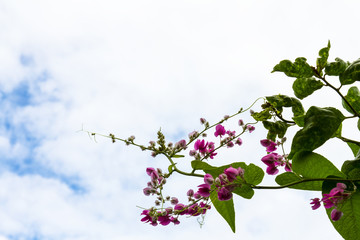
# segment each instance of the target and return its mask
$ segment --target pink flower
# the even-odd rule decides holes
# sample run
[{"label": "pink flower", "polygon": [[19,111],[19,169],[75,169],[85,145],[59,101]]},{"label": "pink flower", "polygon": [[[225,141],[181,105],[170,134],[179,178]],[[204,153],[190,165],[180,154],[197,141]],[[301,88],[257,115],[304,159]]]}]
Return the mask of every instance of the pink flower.
[{"label": "pink flower", "polygon": [[199,140],[199,139],[195,142],[194,147],[194,149],[197,150],[202,153],[206,153],[207,151],[207,147],[208,143],[205,144],[205,140]]},{"label": "pink flower", "polygon": [[197,194],[198,194],[203,197],[209,197],[210,195],[211,186],[208,184],[202,184],[198,186],[199,188],[197,192]]},{"label": "pink flower", "polygon": [[248,129],[250,133],[254,131],[255,129],[255,127],[251,125],[247,125],[247,131]]},{"label": "pink flower", "polygon": [[224,170],[225,175],[226,173],[227,179],[230,181],[228,182],[232,182],[237,178],[235,177],[239,176],[239,172],[238,169],[232,168],[234,167],[230,167]]},{"label": "pink flower", "polygon": [[312,200],[312,202],[310,204],[314,205],[312,207],[313,211],[314,210],[318,209],[321,205],[320,203],[320,199],[319,198],[315,198],[310,200]]},{"label": "pink flower", "polygon": [[221,201],[226,201],[231,199],[232,197],[232,192],[230,191],[225,187],[221,187],[219,191],[217,192],[218,194],[218,199]]},{"label": "pink flower", "polygon": [[211,174],[207,174],[209,173],[205,174],[204,179],[205,184],[212,185],[214,183],[214,179]]},{"label": "pink flower", "polygon": [[332,221],[337,221],[343,216],[343,212],[340,211],[335,208],[334,208],[331,213],[331,217]]},{"label": "pink flower", "polygon": [[220,137],[224,135],[225,135],[226,131],[224,127],[223,126],[219,124],[219,125],[216,126],[216,130],[214,134],[216,138],[217,137],[220,136]]},{"label": "pink flower", "polygon": [[277,144],[271,140],[267,139],[264,139],[260,141],[261,145],[265,147],[266,147],[266,151],[268,152],[272,152],[276,150],[277,148],[276,149]]}]

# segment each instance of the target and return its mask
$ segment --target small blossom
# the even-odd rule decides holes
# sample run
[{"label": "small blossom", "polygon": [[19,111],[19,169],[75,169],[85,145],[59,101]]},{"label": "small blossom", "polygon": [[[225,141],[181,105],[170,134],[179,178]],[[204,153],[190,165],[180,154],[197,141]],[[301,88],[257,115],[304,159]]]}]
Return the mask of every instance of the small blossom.
[{"label": "small blossom", "polygon": [[190,150],[189,153],[190,156],[195,156],[197,152],[196,150]]},{"label": "small blossom", "polygon": [[229,115],[225,115],[224,118],[224,120],[226,120],[230,118],[230,116]]},{"label": "small blossom", "polygon": [[335,208],[334,208],[331,213],[331,217],[332,221],[337,221],[343,216],[343,212],[340,211]]},{"label": "small blossom", "polygon": [[144,195],[149,196],[152,192],[152,188],[148,187],[144,188],[143,191]]},{"label": "small blossom", "polygon": [[207,122],[205,118],[200,118],[200,122],[201,124],[205,124]]},{"label": "small blossom", "polygon": [[313,198],[315,199],[310,199],[313,201],[309,203],[313,205],[312,208],[314,210],[318,209],[321,205],[320,203],[320,199],[318,198]]},{"label": "small blossom", "polygon": [[225,175],[226,173],[227,179],[231,182],[232,182],[237,178],[235,177],[239,176],[239,172],[238,169],[232,168],[234,167],[230,167],[224,170]]},{"label": "small blossom", "polygon": [[223,187],[222,186],[218,192],[218,199],[221,201],[226,201],[231,199],[232,197],[232,192],[227,189],[228,188]]},{"label": "small blossom", "polygon": [[182,149],[186,149],[186,143],[187,145],[186,140],[182,139],[184,140],[181,140],[175,144],[175,148]]},{"label": "small blossom", "polygon": [[187,196],[192,197],[194,195],[194,191],[191,189],[190,188],[187,192]]},{"label": "small blossom", "polygon": [[199,133],[196,131],[194,131],[190,133],[189,132],[188,137],[191,139],[195,138],[199,136]]},{"label": "small blossom", "polygon": [[244,124],[243,120],[241,119],[239,119],[238,124],[239,126],[243,126]]},{"label": "small blossom", "polygon": [[255,129],[255,127],[251,125],[247,125],[247,131],[248,129],[250,133],[254,131]]},{"label": "small blossom", "polygon": [[220,124],[216,126],[216,130],[214,134],[216,138],[217,137],[220,136],[220,137],[224,135],[225,135],[226,131],[224,127]]},{"label": "small blossom", "polygon": [[172,197],[170,201],[171,204],[174,205],[178,204],[179,201],[178,198],[174,197]]},{"label": "small blossom", "polygon": [[276,149],[277,144],[271,140],[267,139],[264,139],[260,141],[261,145],[265,147],[266,147],[266,151],[268,152],[272,152],[276,150],[277,148]]},{"label": "small blossom", "polygon": [[205,174],[204,179],[205,184],[212,185],[214,183],[214,179],[211,174],[207,174],[209,173]]},{"label": "small blossom", "polygon": [[242,145],[242,139],[240,138],[238,138],[235,143],[236,144],[240,146]]},{"label": "small blossom", "polygon": [[[202,184],[198,186],[199,188],[199,189],[195,195],[198,194],[203,197],[209,197],[210,195],[211,186],[208,184]],[[196,196],[195,197],[196,199]]]},{"label": "small blossom", "polygon": [[231,141],[230,141],[226,144],[227,146],[227,148],[232,148],[234,145],[235,144]]},{"label": "small blossom", "polygon": [[205,140],[199,140],[199,139],[195,142],[194,146],[195,150],[199,150],[199,152],[204,153],[208,152],[207,151],[207,147],[208,143],[205,144]]}]

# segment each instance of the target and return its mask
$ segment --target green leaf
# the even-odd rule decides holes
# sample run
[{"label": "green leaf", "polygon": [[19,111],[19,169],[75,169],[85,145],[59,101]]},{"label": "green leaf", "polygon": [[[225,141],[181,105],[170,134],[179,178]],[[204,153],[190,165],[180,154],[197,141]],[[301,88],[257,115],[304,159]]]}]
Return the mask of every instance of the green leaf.
[{"label": "green leaf", "polygon": [[339,78],[342,85],[346,85],[354,83],[356,81],[360,81],[360,58],[349,65],[342,74],[340,74]]},{"label": "green leaf", "polygon": [[263,179],[264,175],[264,171],[259,167],[253,164],[248,165],[243,162],[236,162],[226,165],[218,167],[215,167],[208,164],[199,160],[195,160],[191,162],[192,168],[198,170],[202,170],[206,173],[210,174],[215,178],[222,174],[226,168],[232,167],[237,168],[241,167],[244,171],[244,177],[245,183],[243,183],[241,187],[237,187],[234,191],[234,193],[239,195],[242,197],[249,199],[254,195],[254,191],[250,185],[257,185],[261,183]]},{"label": "green leaf", "polygon": [[[276,177],[275,180],[279,185],[284,186],[284,185],[296,182],[303,180],[303,178],[298,176],[292,172],[284,172]],[[288,188],[306,190],[317,190],[313,185],[314,182],[304,182],[294,185],[288,187]]]},{"label": "green leaf", "polygon": [[348,142],[347,143],[347,144],[350,148],[355,158],[357,155],[357,154],[360,150],[360,146],[354,143]]},{"label": "green leaf", "polygon": [[238,187],[234,189],[233,193],[234,193],[246,199],[251,199],[253,197],[254,193],[254,191],[249,184],[244,184],[240,187]]},{"label": "green leaf", "polygon": [[284,72],[287,76],[291,77],[295,77],[298,78],[302,77],[306,78],[308,77],[312,77],[314,73],[313,72],[312,68],[310,66],[307,62],[306,58],[300,57],[301,58],[296,58],[294,63],[293,63],[289,60],[284,60],[275,66],[272,72],[277,72],[275,71]]},{"label": "green leaf", "polygon": [[[349,89],[347,94],[345,97],[345,98],[354,109],[358,114],[360,111],[360,93],[359,89],[355,86],[354,86]],[[345,109],[352,114],[354,114],[354,113],[347,103],[343,100],[342,99],[342,104]]]},{"label": "green leaf", "polygon": [[[333,222],[331,219],[331,212],[333,208],[326,209],[327,214],[330,220],[334,227],[344,239],[349,240],[358,240],[360,237],[360,191],[358,190],[352,194],[350,198],[345,201],[345,202],[337,207],[339,210],[343,212],[343,216],[337,221]],[[329,193],[332,188],[336,187],[337,181],[324,181],[323,185],[323,189],[322,193]],[[351,184],[344,182],[349,188]]]},{"label": "green leaf", "polygon": [[329,57],[329,52],[331,45],[329,40],[328,43],[327,47],[323,48],[319,51],[319,58],[317,58],[317,70],[320,74],[321,73],[323,68],[327,65],[328,55]]},{"label": "green leaf", "polygon": [[268,130],[267,139],[271,139],[271,140],[275,141],[277,135],[280,138],[284,137],[285,133],[286,133],[287,129],[290,125],[282,121],[271,122],[269,121],[262,121],[264,128]]},{"label": "green leaf", "polygon": [[[292,164],[292,170],[299,175],[301,175],[304,179],[311,178],[325,178],[330,175],[341,177],[345,177],[345,175],[336,168],[333,163],[321,155],[313,152],[299,152],[293,157]],[[311,183],[312,189],[307,190],[322,190],[322,181],[316,181]]]},{"label": "green leaf", "polygon": [[335,62],[328,63],[326,67],[325,68],[325,73],[330,76],[338,76],[344,72],[348,65],[346,62],[339,58],[335,58]]},{"label": "green leaf", "polygon": [[273,118],[272,117],[271,113],[270,115],[270,111],[271,109],[269,108],[267,108],[265,109],[260,112],[256,112],[251,115],[256,121],[263,121],[269,119]]},{"label": "green leaf", "polygon": [[244,170],[244,178],[246,182],[250,184],[257,185],[261,183],[263,179],[264,175],[264,171],[259,167],[251,163],[251,164],[245,167]]},{"label": "green leaf", "polygon": [[212,166],[205,162],[203,162],[199,160],[195,160],[191,162],[191,165],[194,170],[202,170],[206,171],[207,170],[216,169],[216,167]]},{"label": "green leaf", "polygon": [[210,195],[210,199],[211,199],[213,205],[220,215],[225,219],[232,230],[235,234],[235,213],[233,199],[227,200],[229,201],[222,201],[218,200],[217,192],[216,191],[212,191]]},{"label": "green leaf", "polygon": [[[341,172],[327,159],[319,154],[311,152],[302,152],[295,155],[292,161],[292,168],[293,172],[286,172],[277,176],[275,180],[279,185],[284,185],[302,180],[317,178],[325,178],[331,175],[342,177],[346,176]],[[305,190],[318,191],[322,190],[322,181],[309,181],[290,186],[289,188]]]},{"label": "green leaf", "polygon": [[292,87],[297,98],[302,99],[310,95],[315,91],[321,88],[324,84],[320,81],[315,79],[316,78],[310,77],[312,78],[297,78],[294,82]]},{"label": "green leaf", "polygon": [[299,116],[304,115],[305,112],[303,107],[301,103],[298,99],[284,95],[279,95],[281,94],[277,95],[271,96],[266,97],[267,101],[275,108],[281,113],[283,107],[291,107],[293,112],[294,116],[295,117]]},{"label": "green leaf", "polygon": [[360,178],[360,159],[355,159],[357,160],[348,160],[344,162],[341,169],[343,173],[347,175],[349,179],[351,179]]},{"label": "green leaf", "polygon": [[336,131],[331,137],[332,138],[337,137],[341,137],[342,129],[342,122]]},{"label": "green leaf", "polygon": [[303,151],[312,151],[317,148],[324,144],[328,139],[332,137],[339,127],[344,118],[343,114],[335,108],[330,107],[326,108],[321,108],[313,106],[307,111],[305,118],[305,123],[303,129],[299,130],[295,135],[292,142],[291,151],[289,155],[290,160],[297,153]]}]

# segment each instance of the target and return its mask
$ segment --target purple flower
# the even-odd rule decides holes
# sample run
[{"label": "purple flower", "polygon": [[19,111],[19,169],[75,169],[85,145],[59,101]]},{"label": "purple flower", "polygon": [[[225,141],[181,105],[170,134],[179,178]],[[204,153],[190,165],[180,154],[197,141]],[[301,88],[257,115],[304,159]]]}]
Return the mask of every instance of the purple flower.
[{"label": "purple flower", "polygon": [[182,149],[186,149],[186,144],[187,144],[185,140],[183,140],[185,139],[181,140],[175,144],[175,148]]},{"label": "purple flower", "polygon": [[202,184],[198,186],[199,188],[197,192],[197,194],[198,194],[203,197],[209,197],[210,195],[211,186],[208,184]]},{"label": "purple flower", "polygon": [[239,126],[243,126],[244,124],[243,120],[241,119],[240,118],[238,122]]},{"label": "purple flower", "polygon": [[152,181],[159,179],[159,175],[157,171],[153,168],[147,168],[146,171],[146,173],[150,176]]},{"label": "purple flower", "polygon": [[214,183],[214,179],[211,174],[207,174],[209,173],[205,174],[204,179],[205,184],[212,185]]},{"label": "purple flower", "polygon": [[199,140],[199,139],[195,142],[194,147],[194,149],[197,150],[202,153],[206,153],[207,151],[207,147],[208,143],[205,144],[205,140]]},{"label": "purple flower", "polygon": [[240,138],[238,138],[235,143],[236,144],[240,146],[242,145],[242,139]]},{"label": "purple flower", "polygon": [[276,149],[277,144],[271,140],[267,139],[264,139],[260,141],[261,145],[265,147],[266,147],[266,151],[268,152],[272,152],[276,150],[277,148]]},{"label": "purple flower", "polygon": [[224,135],[225,135],[226,131],[224,127],[223,126],[219,124],[219,125],[216,126],[216,130],[214,134],[216,138],[217,137],[220,136],[220,137]]},{"label": "purple flower", "polygon": [[221,201],[226,201],[231,199],[232,197],[232,192],[227,189],[228,188],[222,187],[221,188],[217,193],[218,193],[218,199]]},{"label": "purple flower", "polygon": [[311,206],[313,210],[319,209],[318,208],[322,205],[320,203],[320,199],[319,198],[310,199],[313,201],[309,204],[311,204],[314,206]]},{"label": "purple flower", "polygon": [[144,195],[149,196],[152,192],[152,188],[148,187],[144,188],[143,191]]},{"label": "purple flower", "polygon": [[247,131],[248,129],[250,133],[254,131],[255,129],[255,127],[251,125],[247,125]]},{"label": "purple flower", "polygon": [[159,223],[164,226],[168,225],[171,221],[170,218],[171,217],[167,214],[163,216],[159,216],[158,219]]},{"label": "purple flower", "polygon": [[171,204],[174,205],[178,204],[179,201],[178,198],[174,197],[172,197],[170,201]]},{"label": "purple flower", "polygon": [[226,144],[227,146],[227,148],[232,148],[234,145],[234,143],[230,141]]},{"label": "purple flower", "polygon": [[182,215],[187,214],[187,210],[185,205],[180,203],[178,204],[176,204],[174,208],[174,210],[178,211],[179,213],[177,214]]},{"label": "purple flower", "polygon": [[343,216],[343,212],[340,211],[335,208],[334,208],[331,213],[331,217],[332,221],[337,221]]},{"label": "purple flower", "polygon": [[224,170],[225,175],[226,173],[227,179],[230,181],[228,182],[232,182],[237,178],[235,177],[239,176],[239,172],[238,169],[232,168],[234,167],[230,167]]},{"label": "purple flower", "polygon": [[191,189],[190,188],[187,192],[187,196],[192,197],[194,195],[194,191]]}]

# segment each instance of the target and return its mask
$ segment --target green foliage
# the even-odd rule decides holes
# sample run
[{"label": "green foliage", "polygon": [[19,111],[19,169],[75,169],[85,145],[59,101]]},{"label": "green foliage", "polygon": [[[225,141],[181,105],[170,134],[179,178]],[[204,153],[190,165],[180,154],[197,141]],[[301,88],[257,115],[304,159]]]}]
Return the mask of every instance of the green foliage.
[{"label": "green foliage", "polygon": [[217,192],[216,191],[212,191],[210,195],[210,199],[211,199],[213,205],[218,212],[227,222],[233,232],[235,233],[235,213],[233,199],[231,199],[227,201],[222,201],[218,200]]},{"label": "green foliage", "polygon": [[269,121],[263,121],[263,124],[264,128],[268,130],[267,139],[273,140],[274,142],[277,136],[280,138],[284,137],[288,127],[290,126],[286,123],[282,121],[271,122]]},{"label": "green foliage", "polygon": [[360,59],[357,60],[350,64],[340,76],[339,78],[342,85],[346,85],[354,83],[356,81],[360,81]]},{"label": "green foliage", "polygon": [[206,173],[210,174],[215,178],[219,175],[224,172],[225,169],[230,167],[237,168],[241,167],[244,171],[244,176],[245,184],[257,185],[260,184],[264,176],[264,171],[259,167],[251,163],[251,164],[247,165],[246,163],[242,162],[235,162],[230,164],[217,167],[212,166],[205,162],[199,160],[195,160],[191,162],[192,168],[198,170],[202,170]]},{"label": "green foliage", "polygon": [[356,157],[358,152],[359,152],[360,148],[360,146],[354,143],[348,142],[347,143],[347,144],[351,150],[354,156],[355,157]]},{"label": "green foliage", "polygon": [[315,79],[316,78],[310,77],[312,78],[297,78],[294,82],[292,87],[297,98],[302,99],[310,95],[315,91],[319,89],[321,89],[324,84],[320,81]]},{"label": "green foliage", "polygon": [[[354,86],[350,88],[349,89],[347,95],[346,94],[345,98],[358,114],[360,111],[360,93],[359,89],[355,86]],[[351,109],[347,103],[343,100],[342,99],[342,104],[345,109],[352,114],[354,114],[353,110]]]},{"label": "green foliage", "polygon": [[329,40],[328,43],[327,47],[323,48],[319,51],[319,58],[317,58],[317,70],[320,74],[325,67],[326,67],[328,58],[329,56],[329,52],[331,45]]},{"label": "green foliage", "polygon": [[302,78],[308,78],[313,76],[314,74],[313,70],[307,62],[306,63],[307,59],[302,57],[298,57],[300,58],[296,58],[294,63],[293,63],[289,60],[284,60],[282,61],[274,67],[272,72],[276,72],[277,71],[285,73],[286,75],[290,77]]},{"label": "green foliage", "polygon": [[305,123],[304,128],[298,131],[295,135],[292,142],[291,151],[289,155],[290,160],[296,153],[303,151],[312,151],[324,144],[328,139],[332,137],[339,127],[344,118],[343,114],[338,110],[334,108],[330,107],[326,108],[321,108],[313,106],[307,111],[305,118]]},{"label": "green foliage", "polygon": [[339,58],[335,58],[335,62],[328,63],[325,68],[325,73],[330,76],[338,76],[343,73],[349,64],[344,61],[343,60]]},{"label": "green foliage", "polygon": [[[338,210],[342,211],[343,215],[340,220],[336,221],[335,222],[331,220],[331,213],[332,209],[326,209],[327,214],[330,220],[334,227],[340,234],[344,239],[349,240],[358,240],[360,235],[360,194],[359,190],[351,195],[350,199],[348,199],[342,204],[338,208]],[[329,193],[332,188],[336,187],[336,182],[342,182],[341,180],[337,181],[328,181],[323,181],[322,193]],[[353,186],[347,182],[343,182],[348,186],[349,190],[353,191]],[[358,184],[357,186],[358,188],[360,187]]]},{"label": "green foliage", "polygon": [[[325,178],[331,175],[342,177],[346,176],[341,172],[327,159],[321,155],[313,152],[300,152],[295,155],[292,161],[292,168],[293,172],[288,172],[281,174],[276,178],[276,182],[280,185],[284,185],[288,184],[302,180],[320,178]],[[305,190],[322,191],[322,180],[317,181],[305,182],[291,186],[289,188]]]}]

